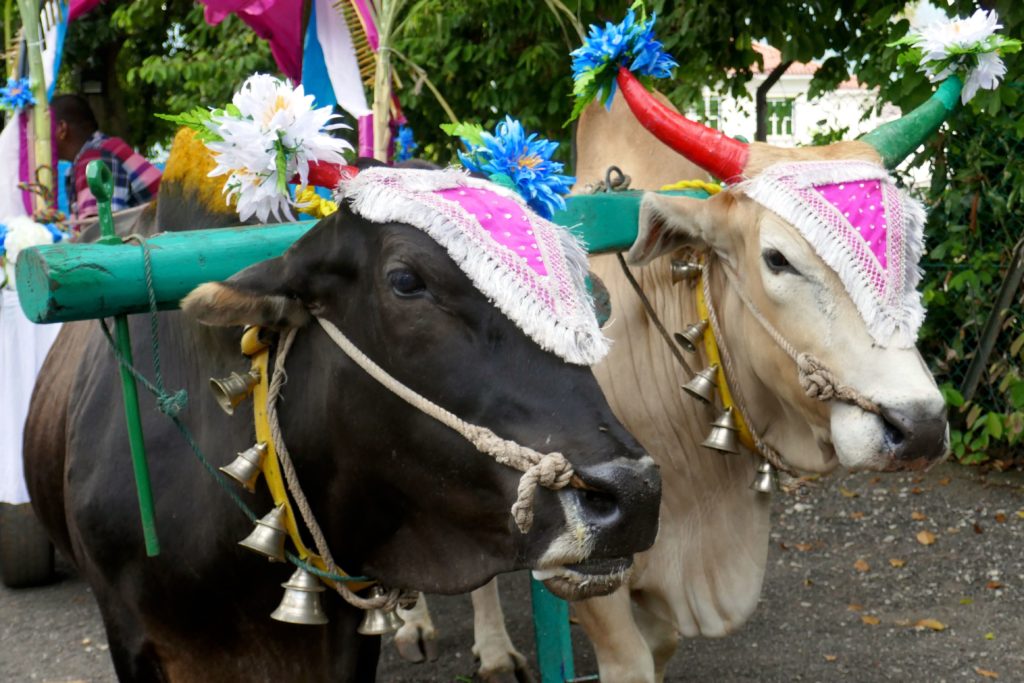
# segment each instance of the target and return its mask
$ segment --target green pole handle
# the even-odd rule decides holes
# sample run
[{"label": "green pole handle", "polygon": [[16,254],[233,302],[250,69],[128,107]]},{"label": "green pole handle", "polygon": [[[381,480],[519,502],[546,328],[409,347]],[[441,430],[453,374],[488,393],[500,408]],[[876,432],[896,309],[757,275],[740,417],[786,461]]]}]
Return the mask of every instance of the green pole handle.
[{"label": "green pole handle", "polygon": [[569,624],[569,610],[568,603],[551,594],[541,582],[531,577],[531,593],[538,665],[540,670],[541,683],[564,683],[575,679],[574,659]]},{"label": "green pole handle", "polygon": [[[134,378],[125,366],[119,364],[131,456],[135,478],[141,522],[147,556],[159,556],[160,550],[156,529],[151,486],[138,400],[137,386]],[[115,233],[111,207],[113,188],[113,178],[109,167],[99,159],[88,163],[86,174],[89,187],[97,201],[101,234],[100,243],[117,245],[120,241]],[[126,315],[116,315],[115,320],[115,343],[125,362],[130,365],[134,363]]]}]

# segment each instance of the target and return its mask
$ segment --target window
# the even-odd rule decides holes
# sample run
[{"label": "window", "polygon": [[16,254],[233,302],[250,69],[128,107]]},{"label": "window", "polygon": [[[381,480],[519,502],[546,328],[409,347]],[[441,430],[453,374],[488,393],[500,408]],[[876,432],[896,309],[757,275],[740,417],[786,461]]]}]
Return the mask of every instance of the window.
[{"label": "window", "polygon": [[767,99],[767,134],[769,137],[776,136],[793,136],[793,99],[771,98]]},{"label": "window", "polygon": [[717,96],[709,96],[704,103],[704,122],[706,126],[718,130],[720,129],[720,98]]}]

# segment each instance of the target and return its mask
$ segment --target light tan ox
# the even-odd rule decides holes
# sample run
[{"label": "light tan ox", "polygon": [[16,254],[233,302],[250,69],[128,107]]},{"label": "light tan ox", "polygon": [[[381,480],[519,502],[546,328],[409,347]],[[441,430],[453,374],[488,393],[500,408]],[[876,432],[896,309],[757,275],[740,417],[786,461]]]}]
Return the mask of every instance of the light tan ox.
[{"label": "light tan ox", "polygon": [[[890,471],[925,467],[948,453],[945,403],[916,348],[877,344],[839,278],[794,227],[735,188],[705,200],[647,194],[642,203],[638,238],[628,255],[635,278],[670,334],[698,320],[693,286],[670,282],[673,254],[702,252],[734,269],[735,283],[718,266],[710,270],[710,296],[721,320],[722,343],[735,361],[728,383],[744,397],[753,429],[782,455],[788,468],[806,472],[827,472],[837,467]],[[594,371],[615,413],[660,465],[663,479],[660,533],[651,551],[638,555],[629,585],[610,595],[574,604],[575,614],[595,646],[602,681],[611,683],[660,681],[681,636],[723,636],[742,626],[757,606],[764,575],[770,528],[770,496],[750,489],[761,456],[745,449],[734,455],[701,446],[717,413],[679,390],[689,378],[650,319],[614,255],[592,256],[591,267],[609,290],[613,314],[604,331],[614,340],[611,353]],[[632,188],[656,189],[679,180],[707,178],[705,173],[658,140],[639,123],[619,96],[609,112],[594,104],[582,115],[578,131],[577,190],[602,179],[612,163],[632,177]],[[525,664],[505,631],[494,582],[474,593],[476,651],[486,680],[514,680]],[[880,415],[839,400],[814,400],[801,388],[795,363],[744,304],[737,287],[798,352],[810,352],[834,373],[838,381],[877,404]],[[872,145],[857,141],[788,150],[752,143],[741,176],[751,179],[778,162],[827,159],[862,160],[881,165],[883,157]],[[686,358],[694,370],[708,365],[704,351]],[[917,147],[915,140],[901,140],[902,147]],[[891,164],[894,152],[886,149],[885,160]]]},{"label": "light tan ox", "polygon": [[[839,380],[879,404],[881,416],[847,403],[809,399],[800,385],[794,362],[753,316],[721,268],[713,269],[709,292],[721,319],[723,342],[737,366],[728,381],[745,396],[753,426],[796,470],[825,473],[840,464],[851,469],[895,470],[922,467],[947,454],[948,442],[944,401],[916,348],[879,348],[840,281],[796,229],[737,190],[727,190],[707,200],[645,195],[637,240],[628,256],[638,281],[668,331],[680,331],[698,318],[692,286],[671,284],[670,263],[673,252],[684,246],[707,252],[733,267],[738,285],[773,326],[799,351],[810,352],[835,372]],[[629,586],[609,596],[576,604],[576,614],[595,647],[603,681],[660,681],[681,636],[724,636],[743,624],[757,605],[765,570],[770,526],[770,497],[749,488],[761,457],[744,449],[740,454],[724,454],[701,446],[714,414],[678,389],[688,379],[653,325],[613,255],[591,257],[591,267],[609,289],[613,315],[605,331],[614,341],[610,356],[594,371],[615,413],[660,464],[664,481],[660,532],[653,549],[639,556]],[[610,112],[591,106],[579,124],[577,178],[579,184],[600,180],[611,163],[632,176],[632,188],[654,189],[682,179],[705,177],[701,170],[670,150],[643,128],[619,96]],[[752,143],[743,175],[749,180],[774,163],[796,160],[859,159],[882,164],[876,148],[862,142],[845,142],[823,147],[787,149]],[[690,363],[698,370],[708,363],[703,353]]]}]

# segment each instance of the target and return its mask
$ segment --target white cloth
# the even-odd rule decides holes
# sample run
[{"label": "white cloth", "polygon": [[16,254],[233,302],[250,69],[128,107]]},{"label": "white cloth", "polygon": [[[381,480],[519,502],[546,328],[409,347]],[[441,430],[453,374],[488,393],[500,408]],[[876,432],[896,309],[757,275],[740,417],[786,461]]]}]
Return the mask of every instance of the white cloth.
[{"label": "white cloth", "polygon": [[61,326],[57,324],[37,325],[27,319],[19,306],[17,292],[3,287],[0,291],[2,298],[0,302],[0,503],[22,504],[30,501],[24,480],[22,462],[22,448],[23,428],[37,374]]},{"label": "white cloth", "polygon": [[315,0],[315,8],[317,23],[317,38],[321,46],[328,75],[338,104],[356,119],[371,113],[360,74],[353,41],[346,23],[340,12],[332,6],[331,0]]},{"label": "white cloth", "polygon": [[26,214],[21,191],[17,187],[19,180],[19,155],[20,145],[19,116],[11,115],[6,125],[0,133],[0,222],[15,216],[22,216]]}]

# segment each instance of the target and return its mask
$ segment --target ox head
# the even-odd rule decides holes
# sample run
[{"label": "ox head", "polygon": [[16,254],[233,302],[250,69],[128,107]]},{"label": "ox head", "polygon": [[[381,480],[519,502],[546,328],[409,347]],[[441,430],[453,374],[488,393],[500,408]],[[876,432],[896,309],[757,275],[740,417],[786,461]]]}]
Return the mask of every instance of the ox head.
[{"label": "ox head", "polygon": [[[339,564],[348,571],[369,575],[390,586],[449,593],[472,589],[499,573],[526,567],[544,572],[553,590],[570,599],[614,590],[625,575],[633,554],[652,545],[656,533],[661,484],[656,466],[612,414],[589,367],[605,346],[586,298],[549,326],[542,321],[549,312],[493,289],[502,269],[441,238],[452,214],[470,209],[461,186],[476,198],[501,199],[513,220],[539,221],[494,186],[450,171],[369,169],[350,182],[338,212],[320,222],[281,257],[254,265],[225,282],[206,284],[188,296],[182,308],[205,324],[301,328],[286,363],[289,378],[280,408],[283,432],[304,486]],[[481,453],[459,434],[390,393],[339,351],[312,317],[329,320],[392,377],[465,421],[544,453],[559,451],[570,460],[582,486],[536,492],[533,526],[522,534],[508,512],[522,474]],[[581,293],[585,255],[552,225],[543,238],[560,240],[541,249],[549,267]]]},{"label": "ox head", "polygon": [[[722,267],[712,270],[712,289],[716,294],[726,345],[738,363],[734,380],[746,395],[754,426],[798,469],[820,471],[839,463],[850,468],[889,470],[925,467],[948,452],[948,433],[944,400],[914,344],[924,313],[917,291],[924,213],[920,205],[897,189],[885,169],[898,163],[939,125],[956,96],[958,83],[949,82],[923,107],[857,141],[795,149],[739,142],[683,117],[651,97],[627,72],[618,78],[628,103],[643,125],[678,152],[732,185],[708,200],[647,194],[642,203],[639,236],[628,256],[637,264],[685,246],[711,251]],[[791,359],[756,318],[744,297],[800,353],[811,353],[832,369],[838,380],[878,404],[880,415],[837,400],[822,402],[806,397]]]}]

